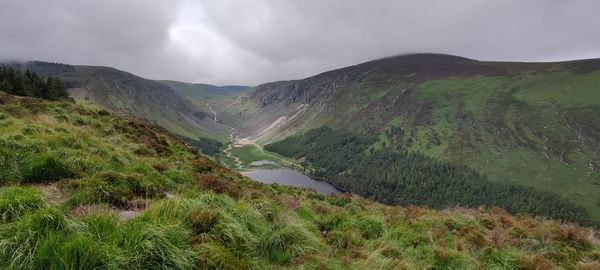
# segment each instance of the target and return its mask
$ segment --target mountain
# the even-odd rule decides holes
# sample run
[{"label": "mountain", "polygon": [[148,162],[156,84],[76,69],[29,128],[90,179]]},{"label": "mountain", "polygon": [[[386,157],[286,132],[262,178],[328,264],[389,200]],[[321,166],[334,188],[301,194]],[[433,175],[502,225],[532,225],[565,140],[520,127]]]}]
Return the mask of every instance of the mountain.
[{"label": "mountain", "polygon": [[226,96],[235,95],[250,89],[250,87],[246,86],[217,86],[208,84],[188,83],[176,81],[164,80],[162,81],[157,81],[168,86],[183,96],[188,96],[191,98],[196,98],[200,97],[205,98],[217,96]]},{"label": "mountain", "polygon": [[600,241],[593,229],[525,215],[513,216],[500,208],[480,209],[454,208],[440,211],[423,208],[386,206],[354,195],[323,195],[311,190],[258,183],[225,168],[185,145],[164,128],[131,116],[113,113],[89,104],[18,97],[0,92],[0,268],[5,269],[561,269],[594,269],[599,267]]},{"label": "mountain", "polygon": [[[390,57],[323,73],[306,79],[276,82],[260,85],[238,95],[214,100],[213,105],[228,125],[235,126],[241,137],[263,144],[271,143],[324,126],[340,131],[377,136],[371,148],[420,153],[430,157],[470,167],[493,181],[530,186],[540,190],[552,192],[586,208],[592,218],[600,222],[600,154],[600,59],[547,63],[489,62],[448,55],[432,54],[416,54]],[[312,164],[322,168],[330,164]]]},{"label": "mountain", "polygon": [[195,139],[200,135],[220,139],[227,132],[215,121],[210,112],[201,107],[196,107],[167,85],[160,82],[145,79],[123,71],[108,67],[88,66],[74,66],[62,64],[39,62],[27,62],[8,65],[23,70],[30,70],[44,76],[56,76],[64,80],[71,95],[78,100],[89,101],[102,106],[110,110],[134,115],[154,122],[177,134]]}]

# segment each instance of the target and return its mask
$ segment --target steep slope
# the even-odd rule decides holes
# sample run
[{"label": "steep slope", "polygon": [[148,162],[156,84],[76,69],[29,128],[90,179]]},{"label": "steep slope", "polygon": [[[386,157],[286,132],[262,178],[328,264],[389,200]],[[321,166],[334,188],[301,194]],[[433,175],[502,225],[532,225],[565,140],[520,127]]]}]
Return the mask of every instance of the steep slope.
[{"label": "steep slope", "polygon": [[163,129],[141,120],[75,104],[17,97],[0,93],[0,257],[0,269],[336,269],[593,269],[600,266],[598,240],[593,229],[523,216],[513,217],[501,209],[457,209],[437,211],[414,207],[389,207],[355,196],[326,196],[307,190],[253,182],[213,162],[189,148]]},{"label": "steep slope", "polygon": [[600,88],[600,60],[588,60],[554,63],[483,62],[454,56],[433,54],[418,54],[386,58],[320,74],[303,80],[276,82],[258,86],[233,98],[215,102],[215,107],[222,110],[221,114],[242,119],[229,121],[242,135],[260,143],[272,142],[325,125],[349,132],[380,135],[374,147],[403,151],[412,151],[470,166],[494,181],[518,183],[557,193],[586,208],[595,220],[600,220],[600,207],[597,202],[600,195],[600,175],[597,171],[600,163]]},{"label": "steep slope", "polygon": [[150,120],[180,135],[195,138],[200,135],[219,138],[226,133],[212,118],[209,112],[195,106],[186,100],[165,84],[139,77],[113,68],[92,66],[76,66],[39,62],[29,62],[21,64],[12,64],[17,68],[31,70],[43,76],[57,76],[64,80],[72,96],[78,99],[94,102],[110,110],[130,114]]}]

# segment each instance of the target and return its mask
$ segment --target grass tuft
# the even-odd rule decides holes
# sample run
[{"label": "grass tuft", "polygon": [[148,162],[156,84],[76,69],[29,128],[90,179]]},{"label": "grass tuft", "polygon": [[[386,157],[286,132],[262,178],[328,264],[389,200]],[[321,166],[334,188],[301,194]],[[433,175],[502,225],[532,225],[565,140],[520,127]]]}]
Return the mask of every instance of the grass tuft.
[{"label": "grass tuft", "polygon": [[281,264],[288,263],[292,257],[303,255],[307,253],[316,252],[318,249],[318,242],[315,236],[302,227],[297,225],[285,225],[283,226],[277,226],[267,233],[261,243],[261,251],[272,261]]},{"label": "grass tuft", "polygon": [[127,260],[124,268],[129,269],[192,269],[196,260],[196,256],[187,242],[190,232],[181,226],[175,225],[159,225],[150,223],[143,221],[133,220],[123,226],[123,230],[121,236],[120,245],[126,250]]},{"label": "grass tuft", "polygon": [[47,204],[38,190],[30,187],[24,187],[12,186],[8,187],[0,188],[0,223],[9,223],[14,221],[26,214],[46,206]]},{"label": "grass tuft", "polygon": [[46,154],[32,157],[24,167],[23,176],[25,181],[31,183],[40,183],[59,180],[59,179],[71,177],[73,174],[66,166],[62,160],[52,155]]}]

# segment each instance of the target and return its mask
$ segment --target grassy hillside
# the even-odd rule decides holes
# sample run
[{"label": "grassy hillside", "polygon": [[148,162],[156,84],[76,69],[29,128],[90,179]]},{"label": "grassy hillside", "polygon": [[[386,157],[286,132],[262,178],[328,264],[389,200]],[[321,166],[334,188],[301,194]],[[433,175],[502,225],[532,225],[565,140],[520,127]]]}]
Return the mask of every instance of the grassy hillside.
[{"label": "grassy hillside", "polygon": [[20,64],[12,64],[17,68],[31,70],[43,76],[56,76],[63,79],[72,97],[84,101],[89,101],[102,106],[110,110],[134,115],[154,122],[177,134],[195,139],[199,135],[219,139],[226,133],[219,124],[214,121],[210,113],[202,107],[197,107],[182,97],[167,85],[154,81],[145,79],[123,71],[108,67],[88,66],[77,66],[40,62],[28,62]]},{"label": "grassy hillside", "polygon": [[586,208],[592,218],[600,222],[600,174],[597,170],[600,166],[600,60],[589,60],[554,63],[520,63],[484,62],[452,56],[431,54],[421,54],[387,58],[328,72],[302,80],[267,83],[233,98],[221,100],[214,106],[230,114],[229,123],[237,126],[240,133],[262,143],[269,143],[325,125],[340,130],[378,135],[379,139],[373,146],[378,149],[390,149],[396,151],[414,151],[474,168],[494,181],[522,184],[546,191],[554,192]]},{"label": "grassy hillside", "polygon": [[600,251],[595,233],[587,228],[524,216],[515,217],[500,209],[453,209],[438,211],[415,207],[389,207],[355,196],[326,196],[307,190],[253,182],[213,162],[189,148],[163,129],[141,120],[75,104],[17,97],[0,93],[0,268],[9,269],[342,269],[386,269],[395,268],[418,269],[592,269],[599,266]]}]

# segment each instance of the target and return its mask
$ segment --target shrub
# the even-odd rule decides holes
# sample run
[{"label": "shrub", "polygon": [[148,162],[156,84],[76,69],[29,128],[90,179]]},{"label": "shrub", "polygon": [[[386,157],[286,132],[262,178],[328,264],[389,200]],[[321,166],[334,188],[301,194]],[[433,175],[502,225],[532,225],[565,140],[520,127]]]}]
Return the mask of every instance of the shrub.
[{"label": "shrub", "polygon": [[46,203],[37,189],[13,186],[11,187],[7,187],[0,189],[0,223],[8,223],[16,220],[26,214],[46,206]]},{"label": "shrub", "polygon": [[71,171],[66,167],[63,161],[59,159],[52,155],[39,155],[31,158],[25,166],[23,174],[25,181],[32,183],[39,183],[51,181],[55,181],[64,178],[71,177],[72,175]]}]

